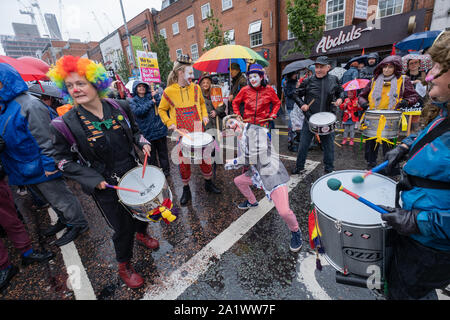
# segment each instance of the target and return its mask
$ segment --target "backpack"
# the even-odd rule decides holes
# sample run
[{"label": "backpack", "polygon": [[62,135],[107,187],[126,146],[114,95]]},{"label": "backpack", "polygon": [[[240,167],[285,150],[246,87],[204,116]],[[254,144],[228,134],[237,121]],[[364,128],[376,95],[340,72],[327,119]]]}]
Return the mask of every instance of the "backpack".
[{"label": "backpack", "polygon": [[[76,141],[72,133],[63,119],[62,116],[58,116],[58,117],[52,120],[51,123],[55,129],[57,129],[65,138],[69,144],[71,152],[76,153],[78,156],[81,162],[90,167],[90,163],[82,156],[78,149]],[[119,110],[124,117],[130,127],[129,118],[125,111],[122,107],[116,100],[109,98],[105,98],[104,100],[111,104],[115,109]]]}]

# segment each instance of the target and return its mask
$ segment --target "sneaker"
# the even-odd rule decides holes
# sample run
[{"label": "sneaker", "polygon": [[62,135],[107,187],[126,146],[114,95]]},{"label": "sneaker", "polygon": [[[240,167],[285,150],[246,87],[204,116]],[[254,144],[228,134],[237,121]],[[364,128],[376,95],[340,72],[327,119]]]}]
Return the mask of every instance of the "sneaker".
[{"label": "sneaker", "polygon": [[19,186],[16,192],[21,196],[23,196],[27,195],[27,191],[25,187],[21,186]]},{"label": "sneaker", "polygon": [[355,145],[354,144],[354,140],[355,139],[351,138],[349,144],[351,146]]},{"label": "sneaker", "polygon": [[27,256],[22,256],[22,265],[25,266],[35,263],[44,262],[53,259],[55,255],[53,252],[47,251],[39,252],[41,251],[33,251],[32,253]]},{"label": "sneaker", "polygon": [[302,173],[305,169],[306,168],[295,168],[291,171],[291,175],[292,173],[293,175]]},{"label": "sneaker", "polygon": [[12,278],[17,274],[19,270],[16,266],[12,265],[10,267],[2,270],[0,270],[0,292],[2,292],[9,284]]},{"label": "sneaker", "polygon": [[256,207],[258,206],[258,202],[252,204],[247,200],[246,200],[237,206],[239,207],[237,208],[244,210],[249,208]]},{"label": "sneaker", "polygon": [[71,242],[77,238],[80,235],[89,230],[89,226],[87,225],[83,227],[67,227],[67,229],[65,233],[58,239],[54,242],[55,245],[59,247],[67,244]]},{"label": "sneaker", "polygon": [[298,252],[302,247],[302,235],[300,229],[296,232],[291,232],[292,234],[290,245],[290,250],[294,252]]}]

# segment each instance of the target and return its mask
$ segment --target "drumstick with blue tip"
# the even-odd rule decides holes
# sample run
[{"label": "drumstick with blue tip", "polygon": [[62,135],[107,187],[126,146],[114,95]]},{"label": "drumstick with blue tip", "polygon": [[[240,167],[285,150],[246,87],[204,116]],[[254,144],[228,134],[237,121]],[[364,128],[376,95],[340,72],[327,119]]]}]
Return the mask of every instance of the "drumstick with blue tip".
[{"label": "drumstick with blue tip", "polygon": [[352,178],[352,182],[355,183],[363,183],[366,177],[372,174],[380,171],[385,168],[388,164],[388,160],[386,160],[386,161],[375,167],[370,170],[363,175],[357,175]]},{"label": "drumstick with blue tip", "polygon": [[368,206],[382,214],[389,213],[389,212],[380,207],[376,205],[364,198],[358,195],[343,187],[341,181],[337,180],[339,179],[332,178],[327,181],[327,184],[330,189],[334,191],[338,190],[342,191]]}]

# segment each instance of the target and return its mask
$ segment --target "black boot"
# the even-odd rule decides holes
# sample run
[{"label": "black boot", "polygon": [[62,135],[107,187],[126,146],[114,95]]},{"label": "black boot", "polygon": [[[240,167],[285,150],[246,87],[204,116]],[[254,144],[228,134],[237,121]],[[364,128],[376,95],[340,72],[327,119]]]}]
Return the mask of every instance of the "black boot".
[{"label": "black boot", "polygon": [[33,263],[37,263],[47,261],[52,259],[55,255],[53,252],[47,251],[40,252],[38,251],[33,251],[32,253],[27,256],[22,256],[22,265],[26,266]]},{"label": "black boot", "polygon": [[180,200],[180,205],[186,205],[191,199],[191,193],[189,185],[187,185],[183,187],[183,192],[182,196]]},{"label": "black boot", "polygon": [[67,226],[64,224],[58,219],[56,224],[52,226],[45,230],[41,231],[41,233],[43,236],[48,237],[52,236],[56,234],[60,231],[66,228]]},{"label": "black boot", "polygon": [[10,281],[19,270],[16,266],[12,265],[11,266],[9,269],[0,270],[0,292],[2,292],[8,285]]},{"label": "black boot", "polygon": [[215,186],[211,180],[205,180],[205,190],[208,192],[212,193],[219,194],[221,193],[220,189],[219,189]]},{"label": "black boot", "polygon": [[87,224],[86,226],[80,227],[68,227],[66,232],[58,239],[54,242],[55,245],[60,246],[66,245],[74,240],[81,234],[85,232],[90,228]]}]

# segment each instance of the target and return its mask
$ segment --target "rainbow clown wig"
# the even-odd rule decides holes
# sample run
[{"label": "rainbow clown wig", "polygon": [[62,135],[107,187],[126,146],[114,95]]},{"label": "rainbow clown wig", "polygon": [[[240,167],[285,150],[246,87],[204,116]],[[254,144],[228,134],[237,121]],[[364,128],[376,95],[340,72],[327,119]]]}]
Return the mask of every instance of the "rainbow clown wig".
[{"label": "rainbow clown wig", "polygon": [[103,64],[93,62],[93,61],[87,58],[76,57],[68,55],[66,55],[57,60],[56,65],[52,66],[46,75],[56,84],[56,86],[60,89],[65,100],[69,103],[73,103],[73,100],[69,94],[65,84],[65,80],[68,75],[73,72],[77,72],[80,76],[84,76],[96,89],[100,98],[106,97],[109,89],[108,88],[112,81],[108,76]]}]

